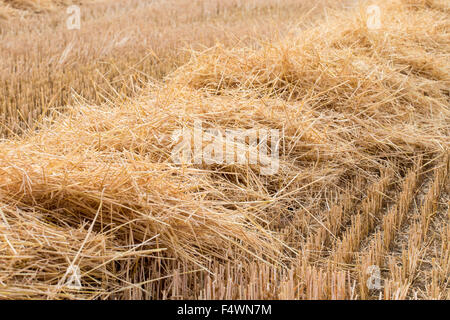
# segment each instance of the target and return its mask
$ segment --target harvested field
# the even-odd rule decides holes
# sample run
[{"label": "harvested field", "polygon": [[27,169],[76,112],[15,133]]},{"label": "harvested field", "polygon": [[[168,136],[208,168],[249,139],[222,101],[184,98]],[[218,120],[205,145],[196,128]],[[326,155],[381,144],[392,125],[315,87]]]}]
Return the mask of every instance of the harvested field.
[{"label": "harvested field", "polygon": [[59,1],[4,1],[0,3],[0,118],[1,122],[0,135],[9,137],[34,127],[35,121],[48,110],[75,103],[74,95],[80,95],[90,103],[99,104],[109,101],[114,96],[130,97],[136,95],[148,81],[160,81],[169,73],[189,60],[191,50],[203,50],[219,43],[228,47],[254,45],[260,41],[274,41],[293,27],[300,28],[311,23],[311,17],[322,15],[325,4],[335,1],[323,0],[312,3],[308,1],[288,0],[277,6],[278,0],[261,0],[248,2],[235,0],[208,0],[204,1],[174,0],[65,1],[66,4],[82,2],[81,29],[68,30],[66,24],[69,15]]},{"label": "harvested field", "polygon": [[[367,2],[347,1],[344,7],[323,3],[318,7],[296,7],[308,17],[308,22],[294,23],[289,5],[273,8],[268,0],[247,11],[231,0],[228,13],[213,15],[198,25],[202,29],[216,21],[225,30],[239,30],[249,21],[262,32],[256,37],[248,27],[237,42],[209,30],[192,41],[198,50],[183,51],[178,37],[168,44],[156,43],[165,55],[154,54],[145,67],[130,68],[120,57],[133,57],[131,65],[148,56],[148,45],[131,46],[105,56],[111,63],[103,65],[101,53],[90,53],[94,46],[82,47],[75,41],[75,53],[61,64],[77,64],[75,73],[67,74],[67,68],[41,64],[44,58],[57,57],[71,36],[58,34],[55,46],[42,46],[55,52],[32,51],[26,60],[17,43],[29,44],[34,38],[1,30],[1,70],[9,70],[10,77],[2,79],[0,101],[4,138],[0,144],[0,299],[450,299],[450,182],[450,8],[445,1],[411,0],[377,1],[381,14],[381,28],[368,28]],[[244,134],[253,130],[271,130],[271,139],[263,158],[259,149],[269,137],[235,140],[226,130]],[[34,13],[25,7],[30,25],[55,13]],[[289,30],[276,38],[264,22],[271,19],[276,30]],[[58,76],[59,88],[52,78],[37,84],[44,71]],[[67,285],[73,270],[79,270],[79,286]],[[92,29],[82,29],[75,37],[87,40]],[[108,78],[103,75],[113,64],[119,66]],[[182,23],[195,25],[194,13]],[[182,151],[179,161],[174,161],[174,150]],[[195,137],[202,124],[200,146]],[[53,29],[43,26],[42,38]],[[15,18],[8,18],[0,26],[10,25]],[[179,25],[159,25],[166,31]],[[196,158],[196,147],[203,152],[200,160]],[[19,11],[23,9],[10,5],[8,10]],[[93,18],[91,23],[110,25]],[[35,72],[30,63],[43,68]],[[17,55],[3,54],[17,49]],[[7,44],[15,35],[14,46]],[[173,12],[165,6],[161,12]]]}]

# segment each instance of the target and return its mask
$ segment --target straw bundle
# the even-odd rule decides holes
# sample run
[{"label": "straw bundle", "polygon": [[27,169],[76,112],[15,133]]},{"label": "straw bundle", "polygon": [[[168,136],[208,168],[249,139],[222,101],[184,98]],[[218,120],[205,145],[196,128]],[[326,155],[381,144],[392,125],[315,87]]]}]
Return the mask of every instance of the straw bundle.
[{"label": "straw bundle", "polygon": [[[219,45],[205,52],[193,54],[191,61],[171,75],[164,84],[150,84],[146,93],[131,101],[118,100],[101,106],[88,106],[81,102],[63,114],[54,113],[43,121],[37,133],[0,143],[0,229],[0,298],[103,298],[367,298],[367,290],[354,287],[353,280],[367,263],[359,265],[359,255],[364,256],[393,203],[413,202],[414,191],[400,193],[401,188],[416,188],[418,184],[409,181],[435,169],[440,187],[449,182],[447,173],[450,125],[449,92],[449,7],[430,1],[381,1],[382,29],[368,30],[364,6],[329,16],[326,22],[276,43],[261,44],[261,48],[225,49]],[[273,129],[279,131],[279,168],[273,175],[260,175],[261,164],[237,163],[174,163],[171,157],[174,146],[173,133],[181,129],[192,133],[196,122],[222,132],[228,129]],[[427,283],[416,291],[412,282],[402,299],[421,291],[422,298],[447,296],[445,277],[434,271],[426,274]],[[80,268],[82,289],[72,289],[65,284],[68,268],[76,265]],[[396,288],[406,288],[393,277],[385,292],[385,298],[393,298]],[[435,240],[439,245],[448,234],[443,228]],[[247,142],[236,146],[243,153],[250,152]],[[418,174],[408,176],[408,183],[402,183],[409,169]],[[442,225],[448,225],[448,217],[438,215]],[[449,266],[447,261],[441,261],[436,270]],[[408,215],[398,226],[408,225]]]}]

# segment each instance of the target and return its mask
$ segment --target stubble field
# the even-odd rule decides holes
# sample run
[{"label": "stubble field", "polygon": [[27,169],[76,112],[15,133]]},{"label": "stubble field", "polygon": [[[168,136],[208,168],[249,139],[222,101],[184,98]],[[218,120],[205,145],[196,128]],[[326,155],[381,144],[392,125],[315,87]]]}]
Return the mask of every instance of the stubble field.
[{"label": "stubble field", "polygon": [[[450,8],[446,1],[418,0],[374,1],[380,10],[380,27],[370,29],[367,7],[374,3],[362,1],[182,1],[4,1],[0,1],[0,282],[0,298],[103,299],[449,299],[450,244],[450,160]],[[226,131],[273,130],[279,137],[268,148],[269,162],[256,151],[264,144],[263,137],[232,140]],[[190,144],[200,122],[203,130],[200,161],[174,161],[174,149],[180,146],[179,133],[194,153],[198,141]],[[81,6],[81,29],[68,31],[66,7],[72,4]],[[220,141],[225,156],[220,162],[218,149],[206,155],[213,141]],[[262,174],[268,166],[275,170]]]}]

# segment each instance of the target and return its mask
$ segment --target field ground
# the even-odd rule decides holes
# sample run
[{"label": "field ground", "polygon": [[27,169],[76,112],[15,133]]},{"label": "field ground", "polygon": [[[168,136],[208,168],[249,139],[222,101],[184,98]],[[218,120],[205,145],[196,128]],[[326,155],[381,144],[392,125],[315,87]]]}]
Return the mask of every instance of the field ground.
[{"label": "field ground", "polygon": [[[226,0],[199,1],[183,0],[162,1],[158,0],[82,1],[81,30],[67,30],[66,23],[68,16],[64,6],[57,6],[52,3],[77,3],[81,1],[40,1],[44,6],[33,4],[39,1],[18,1],[0,1],[0,116],[3,124],[0,133],[10,136],[32,126],[46,110],[74,103],[74,94],[78,94],[92,103],[101,103],[116,95],[129,97],[134,95],[150,80],[160,80],[189,59],[191,50],[202,50],[218,43],[228,46],[239,46],[255,44],[259,41],[271,41],[283,35],[294,27],[298,28],[311,22],[312,17],[322,14],[325,4],[333,2],[321,0],[315,2],[290,0],[281,2],[276,0],[248,1]],[[42,12],[37,16],[33,11]],[[334,7],[343,6],[335,3]]]},{"label": "field ground", "polygon": [[[65,29],[67,1],[4,0],[0,2],[0,110],[2,139],[0,143],[0,298],[123,299],[450,299],[450,175],[450,8],[446,1],[420,0],[376,1],[381,11],[381,29],[371,30],[367,24],[367,2],[361,1],[211,1],[79,1],[83,18],[80,31]],[[269,128],[278,131],[279,169],[272,175],[261,175],[261,163],[174,163],[171,157],[175,141],[167,138],[180,129],[193,133],[196,122],[219,131]],[[228,142],[249,159],[254,151],[250,140]],[[81,288],[66,285],[74,268],[80,271]],[[381,286],[368,287],[379,269]]]}]

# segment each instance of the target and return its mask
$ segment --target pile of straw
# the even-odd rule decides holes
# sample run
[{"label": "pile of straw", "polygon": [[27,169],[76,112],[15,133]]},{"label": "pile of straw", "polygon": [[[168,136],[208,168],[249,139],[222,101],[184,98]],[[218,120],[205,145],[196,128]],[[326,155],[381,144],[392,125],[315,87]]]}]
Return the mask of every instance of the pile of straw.
[{"label": "pile of straw", "polygon": [[[349,231],[358,224],[352,215],[370,208],[371,190],[389,198],[390,191],[419,160],[428,165],[442,159],[449,149],[450,117],[449,76],[450,72],[449,7],[433,1],[380,1],[382,26],[379,30],[367,29],[364,5],[345,12],[330,13],[325,21],[308,30],[295,32],[279,43],[261,43],[259,48],[223,49],[220,45],[201,53],[194,54],[190,62],[175,72],[162,84],[150,84],[146,94],[132,101],[118,99],[102,106],[89,106],[81,102],[62,114],[55,112],[43,121],[36,132],[0,143],[0,298],[250,298],[362,298],[351,266],[357,257],[350,256],[346,267],[333,252],[349,242],[339,236],[349,224]],[[170,138],[177,129],[192,130],[195,121],[201,121],[204,128],[229,129],[276,129],[281,132],[279,169],[274,175],[261,175],[259,164],[175,164],[170,156],[175,142]],[[66,286],[73,265],[80,269],[82,289]],[[322,232],[324,240],[313,251],[308,239]],[[332,206],[346,201],[342,216],[333,216]],[[340,219],[341,224],[331,231],[332,219]]]}]

